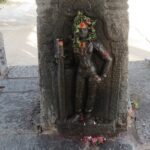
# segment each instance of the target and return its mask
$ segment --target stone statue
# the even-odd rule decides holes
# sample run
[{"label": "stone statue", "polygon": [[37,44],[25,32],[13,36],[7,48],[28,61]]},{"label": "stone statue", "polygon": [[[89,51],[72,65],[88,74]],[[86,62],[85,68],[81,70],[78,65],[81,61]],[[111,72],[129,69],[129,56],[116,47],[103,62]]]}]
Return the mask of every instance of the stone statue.
[{"label": "stone statue", "polygon": [[[75,60],[77,67],[76,88],[75,99],[75,114],[69,119],[72,123],[77,122],[79,122],[82,116],[84,116],[86,122],[89,123],[94,123],[95,119],[92,115],[93,109],[95,102],[95,97],[98,84],[100,83],[102,79],[106,77],[112,62],[112,59],[108,52],[107,52],[102,44],[103,43],[97,42],[97,40],[95,26],[96,25],[96,21],[86,16],[81,12],[79,11],[77,15],[74,20],[74,39],[73,43],[74,47],[74,54]],[[92,62],[92,57],[93,53],[99,57],[99,58],[104,60],[104,67],[103,65],[100,76],[97,72],[97,69],[93,61]],[[85,88],[85,83],[86,79],[88,82],[88,93],[86,101],[86,103],[83,107],[83,95]]]}]

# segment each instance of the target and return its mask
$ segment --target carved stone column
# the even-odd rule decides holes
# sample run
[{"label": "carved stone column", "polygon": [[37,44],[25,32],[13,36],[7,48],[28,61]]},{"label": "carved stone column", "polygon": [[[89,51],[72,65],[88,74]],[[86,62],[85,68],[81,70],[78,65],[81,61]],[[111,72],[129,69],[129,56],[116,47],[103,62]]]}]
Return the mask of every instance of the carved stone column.
[{"label": "carved stone column", "polygon": [[[37,10],[38,15],[37,20],[38,38],[39,60],[40,79],[41,97],[41,124],[43,128],[50,129],[54,125],[56,120],[59,120],[59,113],[61,113],[58,107],[58,90],[57,71],[55,61],[55,42],[56,38],[60,38],[64,39],[65,49],[65,75],[66,97],[66,112],[68,117],[73,111],[73,104],[75,84],[74,78],[75,74],[75,69],[73,64],[73,60],[72,41],[71,42],[73,20],[78,10],[82,11],[88,16],[93,18],[97,20],[97,25],[96,29],[98,38],[108,50],[113,58],[113,63],[109,74],[107,80],[103,81],[99,87],[97,92],[95,108],[95,113],[97,117],[103,120],[100,126],[95,126],[93,131],[90,127],[84,127],[73,125],[71,127],[66,124],[59,124],[60,131],[68,129],[66,131],[72,130],[73,134],[82,132],[87,134],[90,133],[90,134],[101,133],[101,131],[106,132],[109,128],[111,133],[115,131],[118,120],[120,120],[124,123],[126,123],[127,109],[127,77],[128,48],[127,44],[128,36],[128,25],[127,0],[116,0],[112,1],[108,0],[37,0],[38,9]],[[73,130],[75,127],[78,131]]]},{"label": "carved stone column", "polygon": [[7,70],[7,64],[5,52],[4,43],[3,36],[0,32],[0,79],[4,78],[5,75]]}]

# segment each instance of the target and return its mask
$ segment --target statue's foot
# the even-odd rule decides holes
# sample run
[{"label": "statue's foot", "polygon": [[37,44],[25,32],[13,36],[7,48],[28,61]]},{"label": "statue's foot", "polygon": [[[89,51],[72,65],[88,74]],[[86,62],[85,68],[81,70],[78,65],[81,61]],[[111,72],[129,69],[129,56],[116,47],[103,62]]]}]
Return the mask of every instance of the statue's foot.
[{"label": "statue's foot", "polygon": [[79,114],[76,114],[70,118],[69,119],[68,121],[71,123],[81,123],[83,114],[81,113],[77,113]]},{"label": "statue's foot", "polygon": [[91,113],[87,113],[89,114],[86,114],[85,118],[87,126],[88,125],[96,125],[96,121],[94,115],[93,117]]}]

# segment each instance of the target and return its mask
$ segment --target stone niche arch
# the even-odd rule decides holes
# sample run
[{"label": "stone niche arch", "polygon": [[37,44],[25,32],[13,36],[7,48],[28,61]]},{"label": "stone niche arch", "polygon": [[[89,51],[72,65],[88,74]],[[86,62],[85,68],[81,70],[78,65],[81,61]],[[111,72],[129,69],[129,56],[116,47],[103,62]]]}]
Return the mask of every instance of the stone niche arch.
[{"label": "stone niche arch", "polygon": [[63,122],[57,124],[58,130],[59,128],[61,132],[65,132],[67,129],[68,134],[77,134],[82,133],[88,134],[115,133],[118,122],[120,122],[126,126],[127,110],[127,101],[128,95],[127,95],[128,53],[128,48],[127,44],[128,36],[128,15],[127,10],[128,6],[126,0],[114,0],[113,2],[108,0],[37,0],[38,9],[37,10],[38,15],[37,20],[38,38],[39,60],[40,79],[41,99],[41,123],[42,127],[46,129],[50,129],[56,122],[56,120],[60,120],[59,115],[63,110],[60,110],[58,106],[58,95],[57,68],[55,62],[55,42],[56,38],[60,38],[64,39],[65,61],[65,70],[66,102],[66,106],[64,106],[66,116],[69,116],[73,111],[74,92],[75,84],[75,69],[73,57],[72,46],[72,26],[74,18],[78,10],[82,11],[88,16],[97,20],[97,24],[96,29],[98,38],[108,50],[113,58],[113,63],[107,80],[103,81],[99,87],[97,92],[95,108],[95,112],[96,116],[102,120],[100,125],[96,125],[93,130],[91,127],[84,127],[80,125],[69,125]]}]

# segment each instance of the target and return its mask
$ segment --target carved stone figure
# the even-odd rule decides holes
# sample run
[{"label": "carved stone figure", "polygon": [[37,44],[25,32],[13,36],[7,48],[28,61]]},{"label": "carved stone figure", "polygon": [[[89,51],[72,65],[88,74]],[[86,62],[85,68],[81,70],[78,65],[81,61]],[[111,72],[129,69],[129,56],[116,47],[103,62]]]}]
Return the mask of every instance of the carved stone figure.
[{"label": "carved stone figure", "polygon": [[[77,67],[76,88],[75,101],[75,115],[71,117],[70,121],[73,122],[79,122],[82,116],[84,117],[86,122],[89,123],[94,123],[95,119],[92,114],[95,102],[95,97],[98,84],[103,80],[103,78],[107,77],[107,74],[111,65],[112,59],[110,55],[106,50],[102,44],[102,43],[96,41],[96,33],[95,29],[96,21],[93,20],[86,16],[81,12],[79,11],[74,21],[74,54],[75,60]],[[94,62],[92,60],[92,56],[93,54],[98,56],[99,58],[104,60],[104,66],[103,66],[100,74],[97,73],[97,69]],[[87,94],[88,93],[86,101],[84,105],[83,104],[83,98],[85,87],[85,83],[87,80],[88,90]]]},{"label": "carved stone figure", "polygon": [[[62,134],[75,135],[83,134],[90,135],[112,133],[120,131],[120,127],[117,123],[122,124],[127,123],[128,85],[128,34],[129,23],[127,10],[128,8],[127,0],[120,1],[116,0],[112,1],[108,0],[63,0],[59,1],[55,0],[36,0],[38,6],[37,10],[38,16],[37,20],[38,40],[39,65],[40,85],[41,98],[40,99],[40,111],[41,125],[43,129],[50,129],[55,126]],[[88,48],[88,45],[91,45],[92,53],[86,57],[91,57],[90,62],[95,70],[94,73],[102,79],[105,68],[108,68],[105,74],[109,71],[107,78],[98,82],[98,86],[96,92],[94,100],[94,107],[91,112],[96,118],[100,124],[94,125],[88,125],[84,126],[83,124],[68,123],[69,121],[65,121],[66,118],[71,120],[71,123],[77,114],[83,113],[87,119],[86,111],[87,103],[90,98],[89,87],[92,89],[89,82],[92,78],[91,74],[89,75],[86,70],[92,70],[90,69],[84,69],[80,65],[79,56],[81,55],[81,58],[85,58],[77,51],[81,49],[77,47],[82,38],[79,35],[79,31],[84,30],[84,25],[74,27],[75,34],[72,29],[74,20],[78,10],[79,10],[91,18],[97,20],[96,25],[96,31],[97,37],[94,38],[91,34],[90,24],[85,24],[88,29],[88,38],[83,38],[86,39],[79,46]],[[64,72],[64,76],[59,76],[59,81],[64,81],[65,85],[65,88],[59,89],[60,88],[58,80],[58,66],[55,62],[56,42],[55,44],[56,38],[63,39],[64,47],[64,54],[65,58],[63,58],[58,62],[65,66],[63,71],[60,66],[60,74]],[[100,51],[106,48],[101,48],[103,43],[113,59],[113,63],[109,69],[111,63],[102,55]],[[80,99],[83,104],[80,113],[78,113],[76,104]],[[83,90],[85,91],[81,95],[82,98],[77,99],[79,91]],[[58,97],[58,90],[65,94],[65,101],[63,101],[64,97],[62,97],[60,93]],[[59,96],[63,98],[59,104]],[[84,70],[84,75],[78,72]],[[74,38],[74,44],[71,42],[73,36]],[[83,21],[79,20],[78,25]],[[124,129],[127,126],[120,126]],[[82,79],[78,82],[78,78]],[[80,87],[76,87],[78,83]],[[98,50],[94,47],[99,47]],[[74,46],[74,53],[73,50],[73,44]],[[107,67],[106,62],[109,64]],[[84,82],[83,86],[80,85]],[[93,37],[93,39],[89,38]],[[62,86],[63,82],[61,82]]]}]

